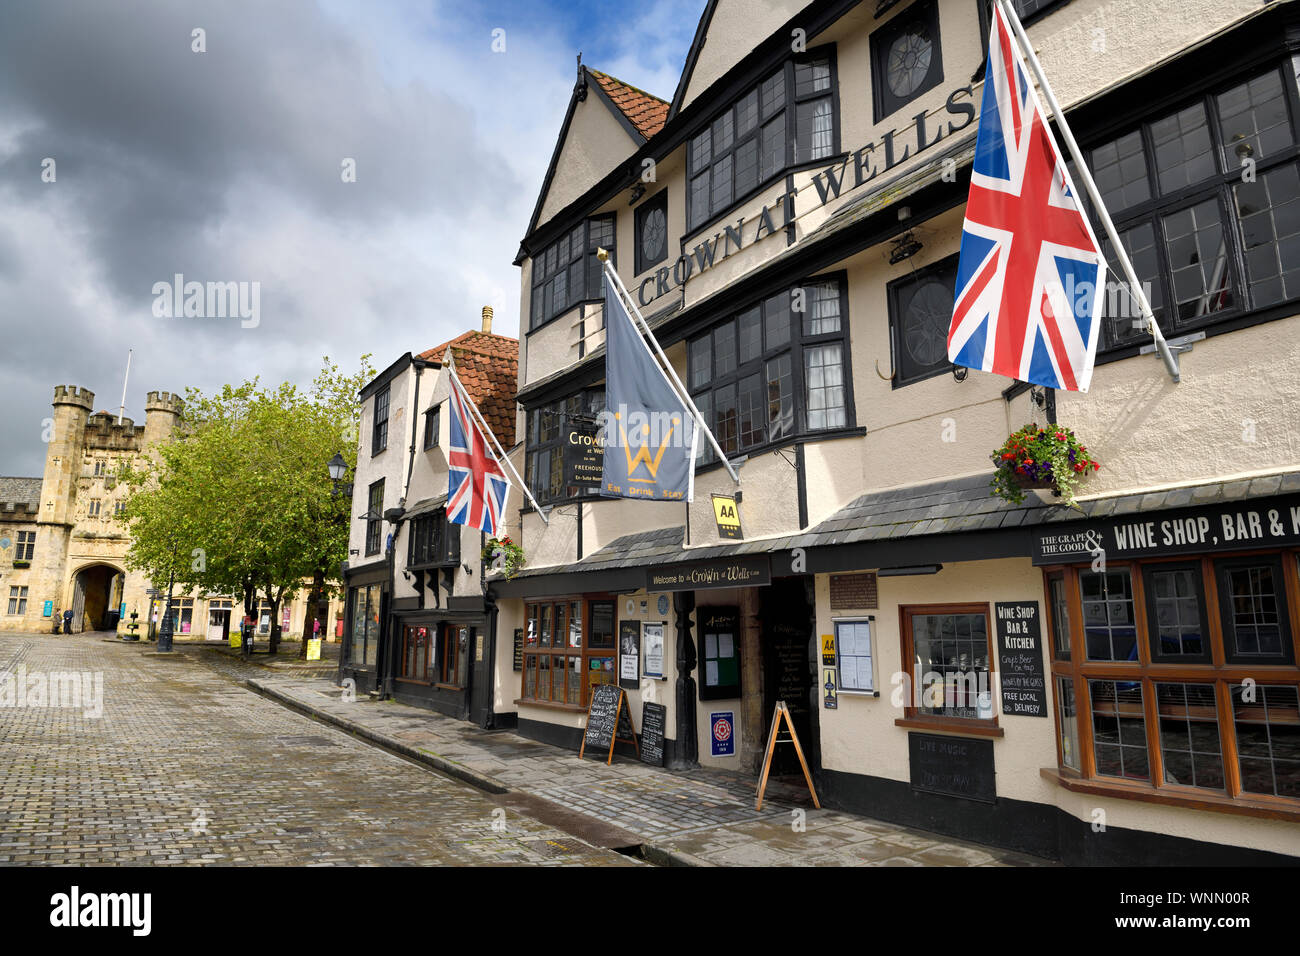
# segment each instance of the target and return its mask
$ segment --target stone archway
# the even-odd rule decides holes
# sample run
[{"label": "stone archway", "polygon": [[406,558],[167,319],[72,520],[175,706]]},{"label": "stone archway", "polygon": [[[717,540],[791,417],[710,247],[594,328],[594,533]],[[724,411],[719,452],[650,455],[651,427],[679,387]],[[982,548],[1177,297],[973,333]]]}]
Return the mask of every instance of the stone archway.
[{"label": "stone archway", "polygon": [[115,567],[105,564],[94,564],[81,568],[73,577],[73,598],[71,606],[73,613],[72,630],[79,633],[85,631],[112,630],[116,627],[124,580],[124,573]]}]

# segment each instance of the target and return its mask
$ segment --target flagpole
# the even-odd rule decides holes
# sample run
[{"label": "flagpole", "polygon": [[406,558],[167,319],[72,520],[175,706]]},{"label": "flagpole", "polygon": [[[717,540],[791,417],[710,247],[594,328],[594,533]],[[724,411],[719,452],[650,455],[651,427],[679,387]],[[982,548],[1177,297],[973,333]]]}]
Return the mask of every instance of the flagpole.
[{"label": "flagpole", "polygon": [[128,354],[128,359],[124,376],[124,383],[122,397],[119,412],[118,425],[121,426],[124,415],[125,399],[126,397],[133,349],[129,349]]},{"label": "flagpole", "polygon": [[[599,248],[596,255],[629,309],[629,313],[637,324],[638,335],[645,347],[645,336],[648,338],[680,398],[689,407],[698,426],[705,434],[736,485],[740,485],[738,474],[708,426],[656,339],[615,270],[608,260],[608,251]],[[608,329],[608,317],[606,317],[606,329]],[[692,476],[695,469],[692,461]]]},{"label": "flagpole", "polygon": [[444,360],[449,372],[449,383],[452,388],[458,389],[462,402],[469,411],[471,416],[480,429],[490,440],[500,457],[501,462],[508,468],[545,524],[549,526],[549,519],[505,453],[491,428],[482,417],[477,407],[464,388],[455,370],[453,354],[449,348]]},{"label": "flagpole", "polygon": [[[1180,383],[1179,364],[1157,323],[1130,259],[1104,203],[1052,89],[1022,25],[1008,0],[995,0],[996,5],[1001,9],[1017,38],[1024,54],[1050,108],[1086,191],[1099,217],[1131,288],[1131,292],[1153,337],[1155,346],[1174,382]],[[1011,77],[1013,92],[1015,79]]]}]

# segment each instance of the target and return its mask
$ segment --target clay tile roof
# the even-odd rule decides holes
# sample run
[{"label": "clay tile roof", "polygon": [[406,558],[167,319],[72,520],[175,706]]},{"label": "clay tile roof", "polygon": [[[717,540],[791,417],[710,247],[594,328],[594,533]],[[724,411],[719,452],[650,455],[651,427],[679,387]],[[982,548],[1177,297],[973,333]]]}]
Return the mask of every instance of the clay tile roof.
[{"label": "clay tile roof", "polygon": [[458,376],[503,448],[508,449],[515,443],[516,395],[518,368],[518,341],[514,338],[478,331],[469,331],[447,342],[421,353],[418,358],[440,364],[448,347],[452,349]]},{"label": "clay tile roof", "polygon": [[652,95],[608,75],[595,70],[589,70],[590,74],[614,103],[643,136],[649,139],[663,127],[667,119],[670,104]]}]

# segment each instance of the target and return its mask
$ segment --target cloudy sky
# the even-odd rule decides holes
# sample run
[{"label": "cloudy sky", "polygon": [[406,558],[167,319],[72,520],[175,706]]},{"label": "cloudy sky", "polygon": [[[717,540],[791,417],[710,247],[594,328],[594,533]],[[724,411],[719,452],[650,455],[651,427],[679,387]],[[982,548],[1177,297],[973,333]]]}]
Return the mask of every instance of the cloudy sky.
[{"label": "cloudy sky", "polygon": [[[0,475],[41,475],[45,452],[41,436],[54,384],[77,384],[96,392],[96,406],[117,411],[128,348],[134,351],[126,414],[142,424],[145,391],[216,387],[260,375],[264,382],[309,382],[325,354],[352,370],[366,351],[380,369],[409,349],[419,352],[478,324],[482,304],[494,305],[498,333],[518,334],[518,271],[511,263],[526,226],[572,89],[577,51],[586,63],[669,100],[705,0],[522,0],[478,3],[345,0],[44,0],[7,6],[0,41],[0,393]],[[153,288],[179,272],[187,281],[260,282],[260,315],[256,328],[236,318],[158,318]],[[355,161],[356,182],[343,183],[344,161]],[[492,51],[495,30],[504,30],[505,52]],[[194,29],[201,28],[206,52],[194,52]]]}]

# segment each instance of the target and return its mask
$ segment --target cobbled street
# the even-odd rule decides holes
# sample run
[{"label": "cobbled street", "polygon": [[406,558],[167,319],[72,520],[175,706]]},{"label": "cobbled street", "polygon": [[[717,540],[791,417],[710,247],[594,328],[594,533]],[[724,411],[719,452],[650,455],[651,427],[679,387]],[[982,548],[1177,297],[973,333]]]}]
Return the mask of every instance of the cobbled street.
[{"label": "cobbled street", "polygon": [[638,861],[590,844],[525,815],[466,784],[419,767],[265,699],[232,681],[233,670],[210,667],[187,652],[171,657],[148,656],[148,648],[103,640],[104,634],[60,636],[0,633],[0,671],[45,676],[55,672],[102,675],[102,716],[86,716],[87,707],[0,706],[0,865],[44,864],[103,865],[176,864],[302,865],[489,864],[632,865]]}]

